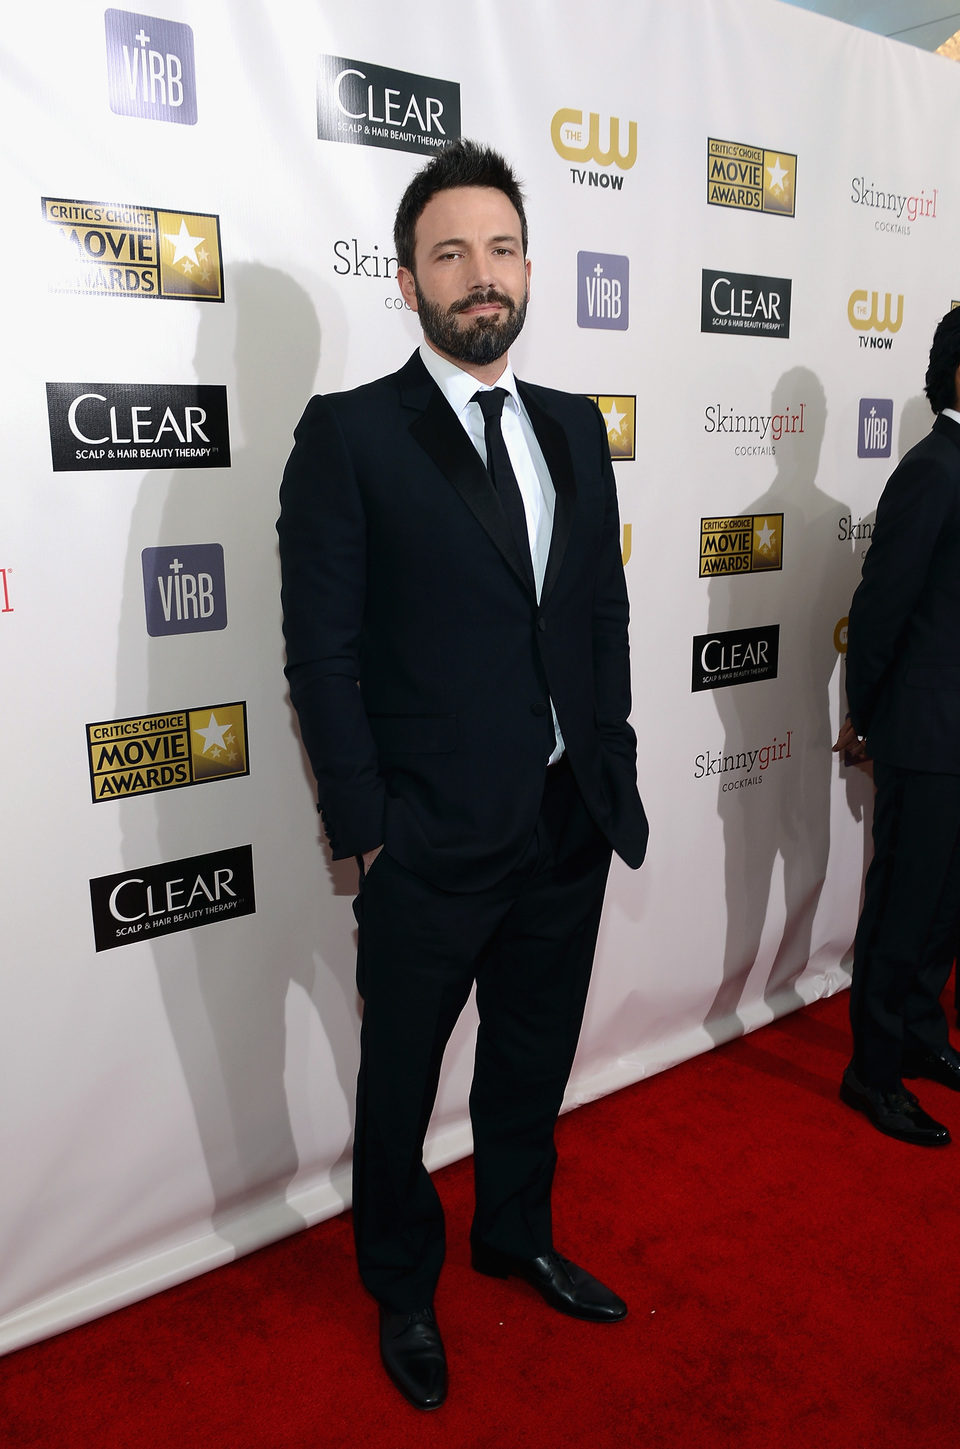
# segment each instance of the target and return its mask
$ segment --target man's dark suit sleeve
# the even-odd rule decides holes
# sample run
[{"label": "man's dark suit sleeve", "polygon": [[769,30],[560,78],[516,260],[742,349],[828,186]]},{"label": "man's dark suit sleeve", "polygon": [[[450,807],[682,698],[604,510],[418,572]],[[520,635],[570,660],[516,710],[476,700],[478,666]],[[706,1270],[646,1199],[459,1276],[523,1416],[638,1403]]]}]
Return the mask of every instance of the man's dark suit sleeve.
[{"label": "man's dark suit sleeve", "polygon": [[879,503],[871,543],[864,562],[861,582],[854,595],[849,615],[846,684],[851,720],[859,735],[868,734],[879,695],[902,646],[905,631],[927,582],[930,566],[940,535],[955,505],[955,484],[934,458],[908,455],[891,476]]},{"label": "man's dark suit sleeve", "polygon": [[312,398],[295,432],[295,446],[284,472],[278,528],[282,574],[282,598],[287,655],[286,672],[304,743],[317,780],[320,805],[334,858],[363,854],[382,843],[385,790],[359,686],[359,646],[366,592],[366,523],[350,453],[333,408],[320,396]]},{"label": "man's dark suit sleeve", "polygon": [[604,751],[623,757],[634,772],[636,761],[636,737],[627,721],[631,711],[631,692],[628,632],[629,606],[622,560],[621,530],[616,488],[605,424],[598,409],[597,418],[600,431],[599,442],[604,489],[604,508],[599,567],[594,602],[594,666],[597,725]]}]

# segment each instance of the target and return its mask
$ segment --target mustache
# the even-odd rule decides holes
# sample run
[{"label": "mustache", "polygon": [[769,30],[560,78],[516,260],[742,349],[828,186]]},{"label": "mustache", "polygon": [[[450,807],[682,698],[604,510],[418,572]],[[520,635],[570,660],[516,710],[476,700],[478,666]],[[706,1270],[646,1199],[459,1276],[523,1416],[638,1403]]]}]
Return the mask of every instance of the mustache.
[{"label": "mustache", "polygon": [[448,311],[452,316],[479,304],[496,304],[502,306],[511,312],[515,311],[515,303],[508,295],[493,288],[479,289],[465,297],[450,305]]}]

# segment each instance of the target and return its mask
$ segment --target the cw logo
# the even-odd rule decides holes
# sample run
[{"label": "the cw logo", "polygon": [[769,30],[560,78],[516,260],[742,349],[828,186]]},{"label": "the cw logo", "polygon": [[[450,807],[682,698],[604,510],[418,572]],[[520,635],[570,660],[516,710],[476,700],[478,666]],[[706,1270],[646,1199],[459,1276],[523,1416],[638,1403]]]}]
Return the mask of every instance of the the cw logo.
[{"label": "the cw logo", "polygon": [[859,331],[875,330],[879,332],[886,331],[897,333],[901,327],[903,310],[903,295],[898,293],[896,319],[892,315],[892,297],[890,293],[884,294],[884,316],[880,315],[878,308],[879,296],[877,292],[868,293],[864,290],[858,290],[851,293],[848,302],[848,318],[852,327]]},{"label": "the cw logo", "polygon": [[562,109],[556,112],[551,123],[551,138],[555,150],[564,159],[582,162],[592,160],[604,167],[614,164],[625,171],[633,167],[637,158],[637,122],[628,122],[628,142],[626,154],[620,153],[620,119],[610,117],[608,135],[608,150],[602,151],[600,143],[600,118],[598,113],[589,113],[589,124],[585,143],[583,115],[582,110]]}]

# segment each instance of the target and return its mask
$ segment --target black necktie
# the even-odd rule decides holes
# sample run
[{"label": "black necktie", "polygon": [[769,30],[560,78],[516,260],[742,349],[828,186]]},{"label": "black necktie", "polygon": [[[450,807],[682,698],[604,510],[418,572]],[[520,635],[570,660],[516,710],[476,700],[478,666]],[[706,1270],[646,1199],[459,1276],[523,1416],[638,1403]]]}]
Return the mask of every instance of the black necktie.
[{"label": "black necktie", "polygon": [[472,400],[478,403],[484,418],[484,435],[487,454],[487,467],[522,558],[532,572],[530,548],[522,496],[503,436],[501,426],[502,409],[508,394],[503,388],[475,392]]}]

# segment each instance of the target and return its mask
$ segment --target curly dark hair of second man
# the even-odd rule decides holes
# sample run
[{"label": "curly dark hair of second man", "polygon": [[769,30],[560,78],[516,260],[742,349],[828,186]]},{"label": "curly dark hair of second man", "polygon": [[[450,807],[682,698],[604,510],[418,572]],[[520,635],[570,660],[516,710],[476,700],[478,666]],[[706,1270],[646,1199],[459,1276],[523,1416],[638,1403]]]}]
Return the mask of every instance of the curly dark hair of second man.
[{"label": "curly dark hair of second man", "polygon": [[937,414],[945,408],[957,408],[957,370],[960,365],[960,306],[947,312],[937,326],[930,351],[924,390],[933,411]]}]

